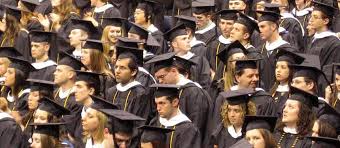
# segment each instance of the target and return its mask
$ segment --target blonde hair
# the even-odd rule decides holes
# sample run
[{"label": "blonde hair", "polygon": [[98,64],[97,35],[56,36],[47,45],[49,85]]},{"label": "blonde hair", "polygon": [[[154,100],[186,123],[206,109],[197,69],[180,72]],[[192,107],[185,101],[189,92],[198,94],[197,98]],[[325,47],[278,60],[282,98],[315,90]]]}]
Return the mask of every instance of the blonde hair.
[{"label": "blonde hair", "polygon": [[[245,115],[256,115],[256,106],[254,102],[250,101],[246,104],[241,104],[237,105],[240,106],[242,110],[242,117],[243,119]],[[226,100],[221,107],[221,111],[220,116],[221,114],[222,122],[224,127],[227,127],[231,125],[229,120],[228,117],[228,108],[229,104]]]},{"label": "blonde hair", "polygon": [[112,72],[109,70],[106,59],[105,58],[103,53],[102,52],[95,49],[91,49],[89,50],[90,56],[90,63],[91,63],[89,67],[88,67],[91,71],[102,74],[105,74],[111,77],[114,77]]},{"label": "blonde hair", "polygon": [[98,139],[101,143],[104,139],[104,130],[108,125],[108,119],[106,115],[99,111],[95,110],[95,117],[97,117],[99,123],[97,129],[92,133],[87,132],[89,131],[83,131],[84,138],[85,138],[84,140],[88,139],[86,138],[94,137],[94,139]]}]

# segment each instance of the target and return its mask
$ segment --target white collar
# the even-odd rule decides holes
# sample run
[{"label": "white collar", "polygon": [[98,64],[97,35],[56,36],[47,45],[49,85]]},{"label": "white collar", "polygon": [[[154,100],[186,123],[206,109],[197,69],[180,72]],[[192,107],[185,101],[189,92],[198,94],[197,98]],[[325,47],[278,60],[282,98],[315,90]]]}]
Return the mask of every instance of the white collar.
[{"label": "white collar", "polygon": [[138,67],[138,69],[139,71],[144,73],[150,76],[152,79],[154,83],[158,83],[157,82],[154,78],[147,70],[142,67]]},{"label": "white collar", "polygon": [[5,112],[0,112],[0,120],[4,118],[13,118],[11,115]]},{"label": "white collar", "polygon": [[292,11],[293,14],[297,16],[304,16],[308,14],[312,11],[314,10],[311,8],[305,8],[302,10],[297,10],[295,7]]},{"label": "white collar", "polygon": [[267,44],[265,46],[267,50],[267,51],[271,51],[274,50],[280,46],[289,43],[285,41],[281,38],[280,36],[277,40],[272,43],[269,43],[268,41],[264,44]]},{"label": "white collar", "polygon": [[283,13],[281,14],[283,19],[288,18],[294,19],[294,20],[298,22],[302,32],[302,36],[304,36],[304,29],[301,24],[299,20],[290,13],[286,12],[287,13]]},{"label": "white collar", "polygon": [[226,38],[222,35],[220,35],[218,39],[219,41],[220,42],[224,44],[229,44],[232,42],[230,40]]},{"label": "white collar", "polygon": [[94,8],[94,12],[97,13],[103,12],[112,7],[113,7],[113,5],[108,3],[100,7],[96,7]]},{"label": "white collar", "polygon": [[[189,52],[186,53],[185,55],[178,56],[179,57],[183,58],[187,60],[191,59],[195,54],[189,51]],[[176,55],[177,56],[177,55]]]},{"label": "white collar", "polygon": [[276,90],[278,92],[289,92],[289,88],[288,84],[282,85],[281,84],[279,85],[278,86]]},{"label": "white collar", "polygon": [[335,33],[331,31],[327,30],[329,31],[325,31],[320,33],[315,33],[313,38],[313,42],[312,40],[313,43],[316,39],[326,38],[324,37],[334,36],[338,38],[339,39]]},{"label": "white collar", "polygon": [[[238,85],[235,85],[231,87],[230,90],[234,91],[235,90],[239,90],[239,89]],[[260,88],[255,88],[255,91],[264,91],[264,89]]]},{"label": "white collar", "polygon": [[297,134],[298,133],[295,128],[292,128],[284,127],[283,130],[285,133],[293,134]]},{"label": "white collar", "polygon": [[7,79],[4,77],[0,77],[0,83],[5,81]]},{"label": "white collar", "polygon": [[249,44],[245,45],[247,46],[244,46],[246,49],[255,48],[253,45]]},{"label": "white collar", "polygon": [[190,47],[193,47],[199,44],[204,44],[205,46],[205,43],[196,39],[194,36],[190,42]]},{"label": "white collar", "polygon": [[126,91],[131,88],[138,85],[141,85],[141,83],[137,81],[133,81],[129,83],[124,86],[123,87],[121,83],[120,83],[116,85],[117,90],[122,92]]},{"label": "white collar", "polygon": [[145,58],[145,57],[154,55],[154,54],[145,50],[143,50],[143,58]]},{"label": "white collar", "polygon": [[87,107],[83,106],[81,114],[82,119],[84,116],[85,118],[86,113],[86,109],[85,108]]},{"label": "white collar", "polygon": [[153,33],[159,30],[159,29],[152,24],[146,29],[150,32]]},{"label": "white collar", "polygon": [[278,31],[279,33],[286,32],[286,29],[282,27],[279,27]]},{"label": "white collar", "polygon": [[71,53],[76,57],[81,57],[82,53],[81,50],[75,50]]},{"label": "white collar", "polygon": [[200,30],[198,30],[194,33],[197,34],[203,34],[208,31],[216,27],[216,24],[210,21],[209,25],[205,28]]},{"label": "white collar", "polygon": [[228,126],[227,129],[228,133],[234,138],[238,138],[238,137],[242,136],[242,131],[241,133],[242,129],[238,132],[236,134],[235,128],[231,125],[232,126]]},{"label": "white collar", "polygon": [[192,80],[185,78],[181,73],[179,76],[179,80],[177,84],[175,85],[183,86],[189,83],[193,83],[195,85],[200,88],[202,88],[202,86],[196,82],[193,82]]},{"label": "white collar", "polygon": [[68,96],[72,93],[74,92],[74,91],[73,87],[65,91],[62,91],[61,87],[60,90],[58,93],[59,98],[62,99],[66,98]]},{"label": "white collar", "polygon": [[104,139],[102,143],[98,144],[93,144],[92,138],[88,138],[86,141],[86,145],[85,148],[100,148],[104,147]]},{"label": "white collar", "polygon": [[[9,91],[7,96],[7,100],[12,103],[13,102],[15,101],[13,96],[9,94],[12,92],[10,91]],[[23,90],[18,94],[18,97],[22,96],[22,95],[30,92],[30,90],[31,89],[27,88]]]},{"label": "white collar", "polygon": [[40,3],[46,0],[39,0],[39,4]]},{"label": "white collar", "polygon": [[191,122],[191,120],[178,109],[178,114],[170,119],[168,120],[165,118],[159,117],[159,120],[160,124],[161,124],[166,127],[169,127],[174,126],[180,123],[187,121]]},{"label": "white collar", "polygon": [[32,66],[36,69],[41,69],[51,66],[57,65],[54,61],[50,60],[46,60],[48,61],[36,63],[32,63]]}]

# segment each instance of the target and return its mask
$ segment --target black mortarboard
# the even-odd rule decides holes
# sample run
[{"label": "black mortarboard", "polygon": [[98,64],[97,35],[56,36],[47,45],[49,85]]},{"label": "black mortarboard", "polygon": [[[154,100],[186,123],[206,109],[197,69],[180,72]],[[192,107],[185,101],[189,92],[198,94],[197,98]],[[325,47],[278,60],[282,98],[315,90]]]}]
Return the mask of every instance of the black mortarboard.
[{"label": "black mortarboard", "polygon": [[174,61],[174,63],[172,63],[178,67],[180,67],[185,70],[189,73],[190,72],[190,68],[194,65],[198,64],[196,63],[190,59],[187,60],[187,59],[182,58],[178,56],[175,56]]},{"label": "black mortarboard", "polygon": [[34,12],[35,8],[39,5],[40,5],[39,0],[21,0],[22,4],[31,12]]},{"label": "black mortarboard", "polygon": [[134,55],[136,58],[138,66],[143,66],[143,50],[136,48],[126,47],[120,46],[116,46],[116,51],[117,49],[116,54],[118,60],[119,55],[123,53],[128,52]]},{"label": "black mortarboard", "polygon": [[205,13],[212,12],[214,7],[214,3],[213,2],[205,1],[192,1],[192,12],[196,14],[200,14]]},{"label": "black mortarboard", "polygon": [[228,20],[237,20],[237,15],[239,11],[238,10],[224,9],[219,11],[215,14],[221,19]]},{"label": "black mortarboard", "polygon": [[97,32],[98,32],[97,28],[95,27],[91,21],[76,19],[71,19],[72,26],[71,29],[80,29],[88,33],[89,34],[93,34]]},{"label": "black mortarboard", "polygon": [[172,42],[172,40],[178,36],[183,35],[187,35],[187,32],[186,32],[184,24],[179,24],[177,25],[164,34],[165,38],[169,41]]},{"label": "black mortarboard", "polygon": [[34,123],[30,124],[30,126],[34,126],[37,127],[32,129],[34,129],[33,133],[45,134],[51,136],[56,137],[54,138],[59,138],[60,126],[67,124],[65,123]]},{"label": "black mortarboard", "polygon": [[9,58],[11,62],[9,66],[9,67],[14,68],[20,70],[26,74],[29,74],[30,72],[35,70],[35,68],[30,64],[31,63],[27,61],[19,58],[9,57],[7,58]]},{"label": "black mortarboard", "polygon": [[217,55],[220,61],[221,60],[226,66],[228,63],[228,58],[232,55],[236,53],[244,53],[246,56],[248,53],[248,52],[246,48],[238,41],[235,41],[230,44],[226,45],[226,47],[222,51],[217,54]]},{"label": "black mortarboard", "polygon": [[277,117],[271,116],[250,116],[246,115],[244,121],[242,129],[243,133],[244,132],[255,129],[265,129],[271,132],[271,134],[274,130],[276,125]]},{"label": "black mortarboard", "polygon": [[249,34],[251,35],[252,34],[254,30],[259,30],[256,20],[255,20],[252,18],[242,13],[238,13],[239,15],[239,16],[235,23],[239,23],[244,25],[244,27],[245,25],[247,29]]},{"label": "black mortarboard", "polygon": [[279,23],[277,22],[279,21],[281,16],[280,14],[269,11],[255,11],[258,13],[263,14],[259,17],[258,22],[266,21],[270,21],[275,23]]},{"label": "black mortarboard", "polygon": [[154,88],[156,88],[155,95],[156,98],[166,96],[178,96],[179,90],[180,90],[180,86],[179,85],[167,84],[154,84],[149,87]]},{"label": "black mortarboard", "polygon": [[101,52],[103,52],[103,45],[101,41],[99,40],[87,39],[83,47],[81,48],[86,49],[93,49],[97,50]]},{"label": "black mortarboard", "polygon": [[147,39],[148,37],[148,32],[149,34],[148,30],[147,30],[141,26],[137,24],[130,22],[131,26],[132,25],[129,31],[129,33],[131,33],[139,35],[141,38],[142,39]]},{"label": "black mortarboard", "polygon": [[228,104],[235,105],[243,104],[248,102],[250,98],[250,95],[254,93],[254,90],[252,89],[238,89],[240,90],[235,90],[223,92],[221,93],[222,97],[226,99],[228,103]]},{"label": "black mortarboard", "polygon": [[63,115],[68,115],[70,114],[70,110],[69,110],[65,108],[61,105],[54,101],[48,98],[44,97],[43,99],[42,97],[42,101],[38,108],[38,109],[48,112],[57,117],[61,117]]},{"label": "black mortarboard", "polygon": [[118,109],[118,107],[112,103],[104,99],[97,96],[91,95],[90,95],[93,101],[92,105],[91,103],[91,108],[98,110],[101,109]]},{"label": "black mortarboard", "polygon": [[293,64],[289,65],[289,66],[294,69],[294,71],[293,78],[300,77],[306,77],[311,79],[315,81],[316,82],[317,82],[320,75],[323,75],[323,73],[319,68],[310,66],[306,66],[302,64],[300,65]]},{"label": "black mortarboard", "polygon": [[21,18],[21,10],[14,6],[9,5],[5,5],[6,9],[6,14],[12,15],[14,17],[19,21]]},{"label": "black mortarboard", "polygon": [[185,27],[191,28],[191,29],[195,31],[196,29],[196,18],[191,16],[182,15],[178,15],[174,17],[177,19],[177,24],[183,23]]},{"label": "black mortarboard", "polygon": [[235,70],[238,71],[245,69],[258,69],[257,65],[257,61],[261,59],[245,59],[243,60],[236,60],[235,66]]},{"label": "black mortarboard", "polygon": [[157,142],[162,142],[166,141],[166,133],[168,133],[174,131],[173,129],[164,128],[152,126],[145,125],[138,128],[144,131],[141,137],[141,142],[147,143],[148,142],[154,142],[159,141]]},{"label": "black mortarboard", "polygon": [[334,18],[333,17],[336,11],[336,8],[333,7],[333,0],[325,0],[319,1],[313,0],[312,2],[314,7],[313,10],[314,11],[320,11],[325,15],[330,18]]},{"label": "black mortarboard", "polygon": [[280,14],[280,8],[279,10],[280,5],[279,4],[269,3],[265,3],[264,6],[264,8],[265,6],[264,11],[274,12],[275,13]]},{"label": "black mortarboard", "polygon": [[278,53],[277,52],[276,57],[277,61],[285,61],[290,63],[288,64],[301,64],[304,60],[305,58],[286,49],[280,49]]},{"label": "black mortarboard", "polygon": [[117,37],[118,40],[117,41],[116,46],[128,47],[133,48],[139,48],[139,44],[144,43],[143,41],[135,39],[133,39],[125,37]]},{"label": "black mortarboard", "polygon": [[30,86],[30,90],[32,91],[36,91],[45,90],[49,92],[53,92],[54,91],[54,87],[55,83],[50,81],[35,79],[27,79],[27,81],[31,83]]},{"label": "black mortarboard", "polygon": [[144,121],[146,120],[142,118],[133,114],[122,110],[108,109],[99,109],[99,111],[100,111],[112,118],[113,133],[121,132],[128,133],[132,133],[134,126],[134,122],[137,121]]},{"label": "black mortarboard", "polygon": [[17,51],[14,47],[0,47],[0,57],[15,57],[22,56],[22,54]]},{"label": "black mortarboard", "polygon": [[83,9],[91,6],[91,1],[87,0],[72,0],[73,3],[75,7],[81,10]]},{"label": "black mortarboard", "polygon": [[99,86],[100,82],[100,74],[92,72],[88,72],[84,71],[76,70],[77,76],[76,80],[79,81],[84,81],[90,83],[97,84],[94,86]]},{"label": "black mortarboard", "polygon": [[60,60],[58,61],[58,65],[66,65],[71,67],[75,70],[81,70],[82,67],[85,67],[83,63],[79,60],[73,56],[64,51],[60,51],[59,54],[59,58]]},{"label": "black mortarboard", "polygon": [[336,129],[337,134],[339,134],[340,132],[340,114],[334,107],[327,103],[322,101],[320,101],[319,104],[322,107],[318,107],[321,109],[318,112],[319,117],[318,118],[319,120],[324,121],[328,123],[333,127]]},{"label": "black mortarboard", "polygon": [[100,18],[103,20],[102,25],[103,28],[107,27],[105,26],[110,26],[123,27],[125,22],[127,21],[126,19],[118,17],[102,17],[104,18]]},{"label": "black mortarboard", "polygon": [[308,107],[312,108],[314,105],[314,107],[318,107],[318,96],[316,96],[314,95],[297,88],[292,86],[290,86],[290,95],[288,99],[293,100],[295,100],[307,105]]},{"label": "black mortarboard", "polygon": [[[147,13],[154,13],[153,10],[153,8],[156,6],[154,5],[158,3],[157,2],[152,0],[144,0],[140,2],[139,2],[136,8],[137,9],[141,9],[145,11],[149,11]],[[148,14],[150,15],[152,14]]]},{"label": "black mortarboard", "polygon": [[30,42],[46,42],[51,43],[51,40],[52,42],[54,35],[55,37],[55,33],[51,32],[39,31],[32,31],[29,33],[30,37]]},{"label": "black mortarboard", "polygon": [[313,143],[311,148],[336,148],[340,147],[340,143],[339,139],[327,137],[322,137],[318,136],[318,137],[307,136],[307,138],[315,142]]}]

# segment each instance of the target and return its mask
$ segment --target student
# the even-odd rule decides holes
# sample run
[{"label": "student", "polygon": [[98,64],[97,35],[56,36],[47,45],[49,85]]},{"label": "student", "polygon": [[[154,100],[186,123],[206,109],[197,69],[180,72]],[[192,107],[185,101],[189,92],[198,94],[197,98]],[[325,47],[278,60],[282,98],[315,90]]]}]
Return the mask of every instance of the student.
[{"label": "student", "polygon": [[60,127],[66,123],[34,123],[29,125],[37,127],[35,128],[34,128],[32,136],[32,142],[30,146],[30,147],[35,148],[42,148],[49,147],[54,148],[61,147],[62,145],[60,139]]},{"label": "student", "polygon": [[166,142],[165,144],[167,132],[168,133],[175,131],[172,129],[157,127],[145,125],[141,127],[138,128],[143,131],[143,133],[141,137],[141,148],[161,148],[166,147]]}]

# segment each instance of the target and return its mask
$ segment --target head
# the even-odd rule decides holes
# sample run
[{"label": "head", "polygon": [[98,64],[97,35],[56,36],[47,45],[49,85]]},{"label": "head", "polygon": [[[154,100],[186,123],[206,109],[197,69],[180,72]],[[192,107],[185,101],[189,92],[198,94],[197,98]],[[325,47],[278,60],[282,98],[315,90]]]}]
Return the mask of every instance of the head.
[{"label": "head", "polygon": [[30,146],[32,148],[43,148],[54,147],[58,147],[59,143],[59,139],[49,135],[45,134],[37,133],[33,133],[32,136],[32,142]]},{"label": "head", "polygon": [[275,73],[276,81],[283,83],[285,83],[289,82],[290,76],[291,78],[291,73],[289,68],[288,65],[289,63],[286,61],[278,61],[276,64]]},{"label": "head", "polygon": [[75,100],[80,103],[83,104],[86,100],[91,99],[90,95],[94,95],[96,92],[94,84],[91,84],[87,82],[83,81],[76,81],[74,87],[75,96]]},{"label": "head", "polygon": [[34,116],[34,123],[49,123],[53,121],[53,120],[57,120],[56,117],[55,117],[50,113],[46,111],[42,110],[38,108],[35,113]]},{"label": "head", "polygon": [[211,13],[209,12],[205,12],[207,13],[203,13],[199,14],[193,13],[193,15],[196,19],[196,25],[198,30],[204,29],[209,23],[211,21],[212,17]]},{"label": "head", "polygon": [[311,14],[311,16],[309,20],[309,25],[311,25],[317,32],[324,29],[324,28],[328,28],[331,24],[332,26],[332,19],[327,16],[327,15],[322,12],[318,10],[313,10]]},{"label": "head", "polygon": [[[262,0],[258,2],[257,2],[254,9],[256,10],[254,11],[264,11],[265,7],[265,5],[264,7],[265,2],[266,1]],[[262,15],[260,13],[256,13],[256,18],[258,18]]]},{"label": "head", "polygon": [[104,27],[102,38],[102,42],[105,43],[115,44],[117,41],[118,40],[117,37],[122,37],[123,35],[123,30],[121,26],[109,26],[111,25]]},{"label": "head", "polygon": [[235,22],[235,20],[229,20],[223,19],[219,19],[219,24],[218,24],[223,36],[226,38],[228,38],[230,35],[233,28],[233,26]]},{"label": "head", "polygon": [[236,70],[235,73],[235,79],[238,84],[239,88],[253,88],[255,89],[259,81],[259,73],[258,69],[255,69],[248,68],[237,71],[239,70]]},{"label": "head", "polygon": [[56,83],[56,85],[60,86],[69,82],[74,82],[76,75],[76,74],[73,68],[69,66],[65,65],[58,65],[56,68],[55,72],[53,73],[54,77],[54,83]]},{"label": "head", "polygon": [[87,32],[83,30],[79,29],[75,29],[71,30],[71,31],[68,37],[69,37],[70,41],[70,45],[75,48],[81,48],[81,47],[84,43],[86,39],[88,39],[89,36]]},{"label": "head", "polygon": [[338,92],[340,92],[340,74],[335,74],[335,85]]},{"label": "head", "polygon": [[10,60],[8,58],[4,57],[0,57],[0,76],[3,76],[7,71],[7,69],[10,63]]},{"label": "head", "polygon": [[130,143],[131,143],[132,134],[127,133],[123,132],[118,132],[114,133],[114,142],[116,146],[116,147],[121,148],[128,148]]},{"label": "head", "polygon": [[274,138],[270,131],[269,131],[266,129],[253,129],[248,131],[247,130],[245,138],[254,148],[274,148],[276,147],[276,143]]},{"label": "head", "polygon": [[161,84],[176,84],[177,82],[178,75],[180,74],[178,70],[175,66],[171,66],[173,67],[168,67],[162,68],[156,71],[155,74],[155,79]]},{"label": "head", "polygon": [[90,70],[97,73],[103,73],[108,69],[107,66],[103,52],[100,51],[96,49],[82,49],[81,60],[82,63]]},{"label": "head", "polygon": [[91,6],[96,6],[103,3],[105,4],[108,0],[90,0],[91,4]]},{"label": "head", "polygon": [[246,8],[247,4],[242,0],[229,0],[229,9],[236,10],[244,11]]},{"label": "head", "polygon": [[66,1],[68,0],[51,0],[51,3],[52,7],[56,7],[61,5]]},{"label": "head", "polygon": [[119,83],[126,84],[134,80],[138,72],[138,67],[137,60],[136,56],[131,53],[126,53],[126,52],[119,55],[115,65],[115,73],[116,81]]},{"label": "head", "polygon": [[245,115],[255,115],[256,113],[256,107],[254,103],[250,101],[246,104],[231,105],[226,101],[225,101],[222,106],[221,109],[221,116],[224,127],[233,126],[239,127],[243,125]]},{"label": "head", "polygon": [[312,128],[312,136],[319,137],[326,137],[337,138],[337,136],[336,129],[330,124],[326,121],[321,119],[317,119],[319,120],[315,120],[315,121]]},{"label": "head", "polygon": [[41,59],[47,56],[48,56],[49,48],[50,50],[50,44],[47,42],[31,42],[31,53],[33,58],[36,59]]},{"label": "head", "polygon": [[28,105],[29,110],[33,110],[32,111],[38,108],[40,97],[41,99],[39,92],[40,91],[31,91],[29,94],[27,103]]},{"label": "head", "polygon": [[17,90],[23,87],[23,84],[26,84],[26,80],[28,76],[22,71],[18,69],[12,68],[8,67],[10,68],[7,68],[7,72],[4,74],[5,80],[4,85],[8,87],[15,88],[13,89],[19,91],[21,90]]},{"label": "head", "polygon": [[176,53],[181,52],[185,52],[185,53],[189,51],[191,49],[190,44],[189,35],[180,35],[176,37],[171,41],[171,45]]},{"label": "head", "polygon": [[163,96],[155,98],[155,100],[157,111],[160,117],[164,118],[169,119],[176,115],[178,111],[179,103],[179,97],[176,95],[172,96]]},{"label": "head", "polygon": [[151,22],[151,17],[152,13],[151,10],[147,10],[152,8],[149,7],[147,6],[143,8],[146,8],[144,9],[140,7],[137,7],[135,10],[134,15],[134,19],[136,24],[143,25]]},{"label": "head", "polygon": [[236,41],[237,40],[241,42],[245,41],[248,42],[249,42],[251,35],[248,31],[248,30],[245,25],[244,25],[240,23],[235,23],[232,28],[232,29],[230,33],[230,38],[228,38],[232,41]]},{"label": "head", "polygon": [[309,78],[300,76],[298,77],[293,77],[291,84],[291,86],[298,88],[305,91],[313,94],[317,92],[317,83],[313,80]]},{"label": "head", "polygon": [[270,39],[275,33],[278,34],[278,24],[270,21],[262,21],[258,23],[259,28],[260,32],[261,39],[266,40],[266,41]]},{"label": "head", "polygon": [[92,138],[97,139],[101,142],[104,140],[104,130],[108,123],[108,119],[105,114],[102,113],[94,109],[90,108],[86,111],[85,117],[84,115],[82,118],[82,123],[83,131],[89,134],[89,136],[94,137]]},{"label": "head", "polygon": [[134,33],[128,32],[128,38],[133,39],[140,40],[144,42],[146,40],[144,39],[139,35]]}]

